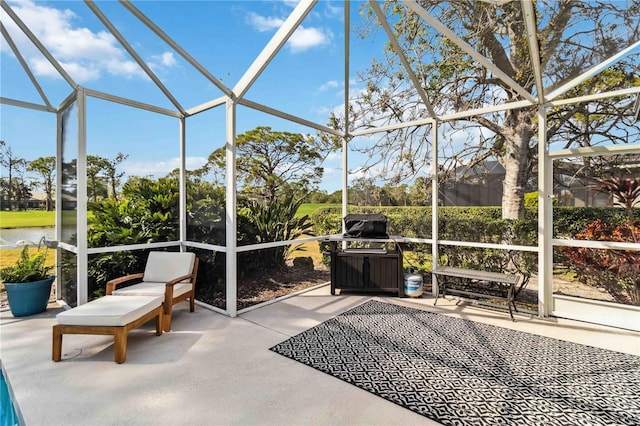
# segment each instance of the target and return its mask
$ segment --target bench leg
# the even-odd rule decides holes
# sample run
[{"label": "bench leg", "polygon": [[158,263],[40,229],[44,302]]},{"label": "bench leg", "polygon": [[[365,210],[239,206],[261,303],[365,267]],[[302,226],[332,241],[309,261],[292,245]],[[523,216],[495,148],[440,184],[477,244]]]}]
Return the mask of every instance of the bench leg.
[{"label": "bench leg", "polygon": [[61,354],[63,334],[61,332],[58,326],[54,325],[53,328],[52,351],[52,359],[55,363],[61,361]]},{"label": "bench leg", "polygon": [[127,339],[128,335],[128,331],[123,327],[115,327],[114,332],[114,354],[115,362],[119,364],[124,362],[126,359]]},{"label": "bench leg", "polygon": [[434,307],[437,303],[438,299],[440,296],[440,290],[442,286],[442,297],[445,298],[446,292],[446,281],[443,281],[441,287],[440,283],[436,277],[435,286],[436,284],[436,298],[434,302]]},{"label": "bench leg", "polygon": [[508,292],[508,297],[507,295],[509,311],[512,321],[515,321],[513,314],[512,308],[516,310],[517,313],[517,309],[515,305],[514,294],[515,289],[513,285],[510,285]]}]

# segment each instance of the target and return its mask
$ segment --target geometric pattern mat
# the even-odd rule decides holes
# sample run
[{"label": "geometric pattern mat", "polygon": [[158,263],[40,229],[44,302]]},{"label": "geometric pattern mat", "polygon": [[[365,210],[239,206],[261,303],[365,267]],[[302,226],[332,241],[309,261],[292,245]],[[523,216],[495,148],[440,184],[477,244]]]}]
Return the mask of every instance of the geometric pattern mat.
[{"label": "geometric pattern mat", "polygon": [[270,348],[275,352],[321,371],[445,425],[640,425],[640,357],[433,313],[377,301],[369,301]]}]

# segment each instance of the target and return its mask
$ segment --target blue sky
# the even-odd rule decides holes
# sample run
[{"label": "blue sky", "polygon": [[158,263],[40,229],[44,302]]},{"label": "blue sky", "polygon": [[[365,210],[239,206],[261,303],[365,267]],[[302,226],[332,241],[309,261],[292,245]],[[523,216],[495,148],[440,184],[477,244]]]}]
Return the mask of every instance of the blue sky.
[{"label": "blue sky", "polygon": [[[132,3],[228,88],[233,88],[296,6],[297,1],[138,1]],[[176,109],[90,9],[82,1],[52,1],[10,0],[11,7],[80,86],[168,109]],[[342,1],[320,0],[288,42],[246,93],[245,98],[320,124],[326,124],[332,110],[344,111],[344,7]],[[89,154],[113,159],[119,151],[129,155],[120,169],[130,175],[164,176],[179,165],[179,125],[177,119],[94,98],[87,97],[87,149]],[[220,97],[221,91],[117,1],[96,1],[96,5],[186,110]],[[55,153],[55,118],[53,114],[19,108],[2,104],[0,108],[0,138],[10,144],[15,154],[28,160]],[[187,118],[187,167],[193,169],[201,166],[211,152],[222,146],[225,140],[225,110],[221,107]],[[71,88],[1,9],[0,18],[54,107],[72,93]],[[359,12],[364,2],[354,0],[351,4],[350,64],[349,87],[352,96],[364,88],[357,74],[368,67],[374,58],[382,60],[382,46],[387,39],[382,29],[363,40],[354,34],[363,24]],[[3,97],[39,104],[43,102],[3,37],[0,47],[0,92]],[[274,130],[314,134],[316,130],[244,107],[238,106],[237,134],[262,125],[271,126]],[[324,162],[325,176],[321,188],[331,192],[341,187],[341,161],[337,152]],[[467,126],[464,131],[450,134],[452,149],[463,145],[465,139],[477,139],[478,130]],[[366,161],[364,156],[351,152],[349,156],[350,179],[363,176],[358,168]],[[359,137],[353,143],[367,147],[368,138]],[[371,170],[370,176],[379,176],[383,170],[382,165]]]},{"label": "blue sky", "polygon": [[[138,1],[133,4],[226,86],[233,88],[296,5],[295,1]],[[173,106],[99,20],[82,1],[9,1],[12,8],[78,84],[87,88],[174,110]],[[321,124],[326,124],[331,110],[343,110],[344,83],[344,12],[342,2],[320,1],[280,52],[246,94],[245,98]],[[120,151],[130,155],[121,167],[129,174],[162,176],[178,165],[178,119],[92,98],[87,98],[87,153],[112,158]],[[95,3],[116,27],[186,110],[221,96],[221,91],[191,66],[176,52],[120,4],[114,1]],[[14,153],[28,160],[55,153],[55,115],[1,104],[1,138],[12,146]],[[200,166],[209,154],[224,143],[224,109],[217,108],[189,118],[187,122],[187,165],[192,168]],[[56,106],[72,92],[70,87],[2,12],[2,21],[40,83],[52,105]],[[42,100],[3,38],[2,43],[0,88],[3,97],[41,104]],[[260,125],[268,125],[277,130],[316,134],[315,130],[243,107],[238,107],[237,133],[241,133]],[[367,66],[379,51],[384,38],[382,33],[373,40],[361,41],[352,34],[351,91],[360,90],[355,73]],[[336,154],[325,162],[325,180],[321,187],[331,192],[340,188],[340,159]],[[362,2],[352,2],[353,29],[359,25],[358,11]]]}]

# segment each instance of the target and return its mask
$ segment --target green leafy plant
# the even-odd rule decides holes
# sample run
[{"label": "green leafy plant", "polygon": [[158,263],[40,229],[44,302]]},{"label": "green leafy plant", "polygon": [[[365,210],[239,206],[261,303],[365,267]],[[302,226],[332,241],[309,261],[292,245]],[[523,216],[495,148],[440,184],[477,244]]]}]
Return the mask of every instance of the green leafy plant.
[{"label": "green leafy plant", "polygon": [[[296,200],[293,195],[287,194],[270,203],[254,200],[247,200],[246,207],[240,208],[239,215],[241,220],[245,241],[251,243],[265,243],[277,241],[287,241],[294,240],[301,236],[307,236],[314,235],[311,231],[313,224],[307,215],[297,217],[296,213],[302,200]],[[289,250],[297,250],[299,246],[294,246],[290,249],[282,246],[262,250],[257,253],[251,254],[252,258],[247,264],[262,268],[273,268],[284,267]]]},{"label": "green leafy plant", "polygon": [[45,266],[47,249],[41,250],[40,248],[36,254],[30,255],[28,250],[28,246],[24,246],[19,259],[14,265],[0,269],[0,281],[8,283],[18,283],[39,281],[50,277],[53,266]]}]

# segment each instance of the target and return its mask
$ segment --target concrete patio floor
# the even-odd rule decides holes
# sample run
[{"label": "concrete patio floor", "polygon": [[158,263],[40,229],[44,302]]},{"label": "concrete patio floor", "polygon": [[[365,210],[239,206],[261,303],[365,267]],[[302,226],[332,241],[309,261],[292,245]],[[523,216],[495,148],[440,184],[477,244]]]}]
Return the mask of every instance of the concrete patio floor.
[{"label": "concrete patio floor", "polygon": [[126,362],[119,365],[113,361],[112,337],[108,336],[65,335],[63,343],[63,361],[58,363],[51,362],[51,328],[61,307],[51,306],[45,313],[25,318],[13,318],[8,310],[0,313],[0,358],[21,417],[25,425],[271,425],[414,425],[436,424],[423,417],[358,388],[270,351],[272,346],[372,298],[505,327],[631,354],[640,355],[640,333],[555,318],[544,320],[520,315],[513,323],[507,314],[462,304],[457,306],[453,300],[441,300],[434,307],[432,298],[407,299],[379,296],[348,295],[330,296],[328,285],[231,318],[197,306],[195,313],[189,313],[187,303],[178,304],[174,310],[173,331],[158,337],[154,335],[152,322],[130,333]]}]

